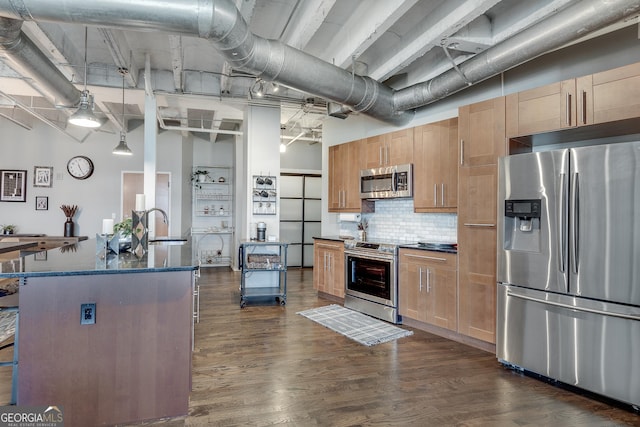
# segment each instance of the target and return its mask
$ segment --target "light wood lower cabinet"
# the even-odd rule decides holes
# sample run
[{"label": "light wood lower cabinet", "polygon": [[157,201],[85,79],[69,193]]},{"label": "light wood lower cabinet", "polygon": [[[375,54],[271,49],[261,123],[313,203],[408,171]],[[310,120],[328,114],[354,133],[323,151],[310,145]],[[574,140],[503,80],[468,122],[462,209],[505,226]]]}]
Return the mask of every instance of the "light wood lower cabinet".
[{"label": "light wood lower cabinet", "polygon": [[402,248],[399,253],[399,311],[401,316],[409,318],[454,331],[457,329],[457,291],[456,255],[445,253],[421,250],[407,249]]},{"label": "light wood lower cabinet", "polygon": [[320,240],[318,239],[314,241],[314,258],[313,281],[314,289],[321,292],[340,298],[344,298],[345,290],[344,242],[329,240]]}]

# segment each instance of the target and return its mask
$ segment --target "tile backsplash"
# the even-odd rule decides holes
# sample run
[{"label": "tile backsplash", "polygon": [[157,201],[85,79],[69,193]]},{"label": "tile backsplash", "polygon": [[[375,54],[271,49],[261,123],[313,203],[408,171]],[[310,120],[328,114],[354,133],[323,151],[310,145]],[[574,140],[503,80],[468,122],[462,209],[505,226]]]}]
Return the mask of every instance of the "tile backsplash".
[{"label": "tile backsplash", "polygon": [[[401,240],[409,242],[419,241],[457,243],[457,214],[419,213],[413,212],[413,199],[393,199],[391,200],[379,200],[375,202],[375,213],[362,214],[362,219],[368,221],[367,240],[381,239]],[[340,235],[345,234],[357,236],[357,222],[340,222]]]}]

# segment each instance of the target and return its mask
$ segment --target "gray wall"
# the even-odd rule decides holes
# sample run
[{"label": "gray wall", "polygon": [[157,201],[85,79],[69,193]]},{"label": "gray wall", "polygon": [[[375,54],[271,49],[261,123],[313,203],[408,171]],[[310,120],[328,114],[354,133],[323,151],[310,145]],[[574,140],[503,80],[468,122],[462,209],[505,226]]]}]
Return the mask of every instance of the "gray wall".
[{"label": "gray wall", "polygon": [[[61,204],[78,205],[79,211],[75,218],[77,235],[93,236],[101,232],[102,220],[116,214],[116,220],[120,220],[121,204],[121,172],[143,172],[143,127],[128,133],[127,141],[134,154],[130,157],[115,156],[110,152],[118,144],[119,136],[99,131],[93,133],[85,142],[80,144],[58,131],[36,120],[33,129],[28,131],[6,120],[0,120],[0,130],[3,136],[0,146],[0,169],[16,169],[27,170],[27,202],[0,202],[0,224],[17,224],[19,233],[42,233],[50,235],[62,235],[65,216],[60,208]],[[173,182],[179,182],[185,174],[189,176],[190,169],[183,173],[181,137],[178,132],[165,132],[158,135],[158,172],[169,172]],[[92,159],[95,166],[95,173],[86,180],[75,180],[66,171],[67,160],[76,155],[85,155]],[[170,234],[181,234],[183,188],[179,185],[171,185]],[[33,187],[33,166],[53,166],[53,179],[51,188]],[[35,211],[35,196],[48,196],[50,209]]]},{"label": "gray wall", "polygon": [[[458,107],[563,80],[607,70],[640,61],[639,25],[632,25],[618,31],[552,52],[455,94],[445,99],[423,107],[416,111],[415,119],[404,127],[408,128],[457,116]],[[328,213],[327,197],[328,191],[328,175],[327,167],[328,147],[334,145],[389,132],[399,129],[362,115],[354,115],[343,120],[330,117],[323,123],[323,174],[322,235],[333,235],[341,233],[337,214]]]}]

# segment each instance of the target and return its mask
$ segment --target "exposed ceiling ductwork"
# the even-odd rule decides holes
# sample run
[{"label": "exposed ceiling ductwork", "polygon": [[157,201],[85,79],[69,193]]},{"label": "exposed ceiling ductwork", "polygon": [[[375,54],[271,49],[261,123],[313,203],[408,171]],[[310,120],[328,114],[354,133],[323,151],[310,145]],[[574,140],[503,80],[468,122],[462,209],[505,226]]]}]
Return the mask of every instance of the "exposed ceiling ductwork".
[{"label": "exposed ceiling ductwork", "polygon": [[28,20],[83,24],[142,31],[159,31],[208,39],[226,58],[233,68],[254,74],[264,79],[327,99],[345,107],[338,109],[342,115],[350,110],[364,113],[382,121],[396,125],[407,123],[413,116],[412,110],[445,97],[584,36],[588,33],[600,29],[637,13],[640,9],[640,0],[586,0],[574,4],[549,18],[478,54],[450,70],[432,79],[397,91],[368,77],[359,76],[278,41],[268,40],[253,34],[231,0],[209,0],[122,2],[106,0],[0,0],[0,16],[6,17],[0,21],[0,42],[7,56],[37,82],[45,93],[55,98],[60,105],[76,105],[81,94],[20,31],[21,22]]}]

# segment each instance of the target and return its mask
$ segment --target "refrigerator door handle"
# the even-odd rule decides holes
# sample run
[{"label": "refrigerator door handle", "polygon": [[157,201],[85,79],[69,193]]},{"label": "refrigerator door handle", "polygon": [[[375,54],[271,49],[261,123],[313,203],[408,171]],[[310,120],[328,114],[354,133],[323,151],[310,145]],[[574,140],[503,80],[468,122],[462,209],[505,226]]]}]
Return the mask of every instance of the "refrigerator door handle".
[{"label": "refrigerator door handle", "polygon": [[566,219],[565,214],[566,210],[565,203],[565,186],[566,174],[561,172],[560,177],[559,200],[560,199],[557,225],[559,229],[557,231],[558,247],[560,251],[558,258],[559,268],[560,272],[565,273],[565,265],[566,249],[565,245],[566,239]]},{"label": "refrigerator door handle", "polygon": [[601,310],[592,308],[582,307],[578,307],[557,302],[528,296],[524,295],[517,294],[507,290],[507,296],[509,296],[525,300],[567,309],[571,310],[584,312],[613,317],[615,317],[632,320],[640,321],[640,317],[630,314],[608,311]]},{"label": "refrigerator door handle", "polygon": [[579,174],[574,172],[572,183],[571,209],[570,218],[572,223],[573,231],[572,235],[573,237],[571,242],[572,246],[571,256],[572,272],[577,275],[579,266],[578,264],[579,260],[578,250],[579,246]]}]

